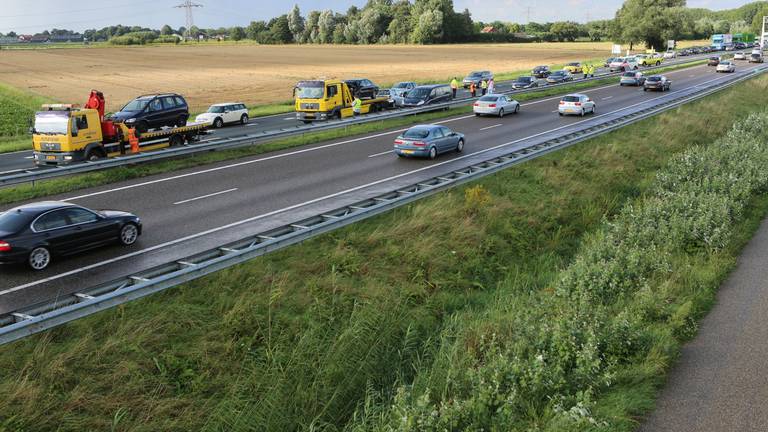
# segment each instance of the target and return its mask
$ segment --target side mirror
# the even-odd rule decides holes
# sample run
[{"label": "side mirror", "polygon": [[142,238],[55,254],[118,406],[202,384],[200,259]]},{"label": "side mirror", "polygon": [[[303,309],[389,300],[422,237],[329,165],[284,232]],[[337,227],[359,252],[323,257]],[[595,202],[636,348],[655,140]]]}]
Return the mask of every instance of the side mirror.
[{"label": "side mirror", "polygon": [[73,137],[77,137],[78,136],[78,132],[75,130],[74,129],[71,133],[72,138]]},{"label": "side mirror", "polygon": [[29,134],[35,134],[36,132],[35,128],[33,127],[29,127],[28,132],[29,130]]}]

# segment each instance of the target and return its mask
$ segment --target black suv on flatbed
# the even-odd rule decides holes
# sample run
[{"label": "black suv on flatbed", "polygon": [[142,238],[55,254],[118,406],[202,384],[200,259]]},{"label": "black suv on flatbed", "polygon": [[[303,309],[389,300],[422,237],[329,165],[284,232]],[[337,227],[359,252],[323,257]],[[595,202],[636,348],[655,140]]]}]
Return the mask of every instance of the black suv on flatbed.
[{"label": "black suv on flatbed", "polygon": [[149,130],[164,127],[185,126],[189,117],[189,113],[188,104],[181,95],[168,93],[170,94],[156,94],[139,96],[127,104],[118,112],[113,115],[113,120],[117,122],[124,122],[130,126],[134,125],[139,132],[145,132]]}]

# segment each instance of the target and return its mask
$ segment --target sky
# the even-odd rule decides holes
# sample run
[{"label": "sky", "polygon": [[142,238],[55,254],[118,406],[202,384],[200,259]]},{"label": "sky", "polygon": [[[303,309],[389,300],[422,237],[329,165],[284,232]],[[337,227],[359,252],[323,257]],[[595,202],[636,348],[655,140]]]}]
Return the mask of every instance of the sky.
[{"label": "sky", "polygon": [[[73,2],[58,0],[0,0],[0,32],[6,33],[12,30],[20,34],[33,33],[52,28],[65,28],[79,31],[119,24],[159,28],[166,24],[176,28],[185,25],[185,14],[183,10],[173,8],[183,0],[80,0]],[[474,19],[487,22],[496,20],[516,22],[538,21],[536,22],[571,20],[581,22],[612,17],[624,0],[454,0],[455,8],[460,11],[469,9]],[[194,9],[195,24],[204,28],[230,27],[236,25],[246,26],[251,20],[267,20],[287,12],[297,3],[305,16],[308,10],[332,9],[343,13],[352,5],[363,6],[367,0],[193,0],[204,7]],[[712,9],[724,9],[742,6],[747,0],[688,0],[688,7],[704,7]]]}]

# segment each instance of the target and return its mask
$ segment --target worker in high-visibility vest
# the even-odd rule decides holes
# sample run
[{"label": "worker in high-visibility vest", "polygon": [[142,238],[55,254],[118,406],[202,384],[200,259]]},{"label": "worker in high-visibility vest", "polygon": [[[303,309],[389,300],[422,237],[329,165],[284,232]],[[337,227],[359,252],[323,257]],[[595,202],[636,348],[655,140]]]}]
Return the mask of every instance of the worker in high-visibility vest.
[{"label": "worker in high-visibility vest", "polygon": [[450,85],[452,92],[452,97],[455,98],[456,98],[458,87],[459,84],[457,79],[458,78],[454,77],[451,82]]},{"label": "worker in high-visibility vest", "polygon": [[362,106],[362,102],[360,98],[356,95],[353,101],[352,107],[354,116],[358,116],[361,114]]},{"label": "worker in high-visibility vest", "polygon": [[477,87],[474,81],[473,80],[470,84],[469,88],[471,96],[472,98],[476,97],[476,93]]},{"label": "worker in high-visibility vest", "polygon": [[139,141],[135,128],[131,128],[129,129],[128,130],[128,138],[131,150],[131,153],[138,153],[139,151]]},{"label": "worker in high-visibility vest", "polygon": [[488,88],[488,81],[485,79],[484,78],[481,82],[481,92],[483,96],[486,95]]}]

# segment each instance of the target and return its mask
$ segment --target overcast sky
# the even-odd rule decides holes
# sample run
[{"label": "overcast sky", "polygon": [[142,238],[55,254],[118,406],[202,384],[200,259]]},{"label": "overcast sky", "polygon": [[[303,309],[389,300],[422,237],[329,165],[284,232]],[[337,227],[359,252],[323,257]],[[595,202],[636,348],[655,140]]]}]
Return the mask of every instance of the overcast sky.
[{"label": "overcast sky", "polygon": [[[81,31],[88,28],[100,28],[111,25],[137,25],[155,28],[168,24],[175,28],[185,24],[184,10],[172,8],[183,0],[80,0],[72,2],[64,0],[0,0],[0,32],[32,33],[55,27]],[[582,22],[588,19],[611,18],[624,0],[453,0],[457,10],[469,9],[476,20],[487,21],[499,20],[517,22],[526,22],[530,11],[530,21],[542,21],[574,20]],[[297,2],[305,15],[307,10],[330,8],[342,12],[352,5],[363,6],[367,0],[193,0],[205,7],[194,10],[195,24],[204,28],[239,25],[246,26],[251,20],[266,20],[287,12]],[[745,0],[688,0],[689,7],[705,7],[713,9],[733,8],[745,4]]]}]

